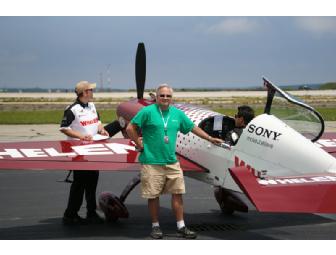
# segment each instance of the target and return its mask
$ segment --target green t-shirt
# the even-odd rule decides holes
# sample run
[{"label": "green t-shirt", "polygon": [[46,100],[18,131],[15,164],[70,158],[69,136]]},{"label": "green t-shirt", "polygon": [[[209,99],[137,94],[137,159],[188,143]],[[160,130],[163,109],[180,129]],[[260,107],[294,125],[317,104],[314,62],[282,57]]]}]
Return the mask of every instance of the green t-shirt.
[{"label": "green t-shirt", "polygon": [[167,144],[164,140],[165,134],[164,127],[164,123],[159,108],[158,104],[152,104],[152,105],[142,108],[131,121],[131,123],[141,128],[143,140],[144,150],[139,157],[139,161],[143,164],[152,164],[163,165],[176,163],[177,161],[175,153],[176,149],[176,140],[178,131],[186,134],[192,130],[195,124],[185,115],[185,113],[173,106],[169,106],[169,108],[162,112],[165,122],[167,122],[167,131],[166,131],[169,141]]}]

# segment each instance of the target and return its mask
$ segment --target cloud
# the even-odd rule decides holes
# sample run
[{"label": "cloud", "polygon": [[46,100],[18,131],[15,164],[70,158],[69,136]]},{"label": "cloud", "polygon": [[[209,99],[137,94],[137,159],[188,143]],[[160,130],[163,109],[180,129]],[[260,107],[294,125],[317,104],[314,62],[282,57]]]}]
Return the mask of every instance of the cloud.
[{"label": "cloud", "polygon": [[297,17],[295,20],[296,25],[301,29],[302,29],[311,33],[318,36],[325,34],[329,34],[331,33],[336,34],[336,17]]},{"label": "cloud", "polygon": [[255,31],[259,29],[260,25],[256,20],[248,19],[250,18],[238,17],[234,17],[232,18],[226,18],[215,24],[214,24],[204,28],[207,33],[216,34],[220,34],[233,35],[250,33]]}]

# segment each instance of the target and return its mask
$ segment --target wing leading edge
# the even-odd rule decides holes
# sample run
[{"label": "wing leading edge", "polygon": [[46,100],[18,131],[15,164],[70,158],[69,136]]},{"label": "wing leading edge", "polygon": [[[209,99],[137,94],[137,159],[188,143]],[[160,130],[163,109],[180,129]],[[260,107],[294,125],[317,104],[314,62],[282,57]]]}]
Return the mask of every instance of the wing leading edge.
[{"label": "wing leading edge", "polygon": [[[58,141],[0,143],[0,170],[89,170],[124,171],[135,171],[140,170],[140,164],[137,159],[139,154],[132,143],[129,139],[115,138],[101,141],[84,142],[76,140]],[[185,158],[178,156],[181,166],[184,171],[190,171],[203,172],[205,169]]]},{"label": "wing leading edge", "polygon": [[336,175],[327,173],[316,175],[260,179],[251,171],[245,167],[237,167],[230,169],[230,173],[236,182],[260,212],[290,212],[313,213],[336,213]]}]

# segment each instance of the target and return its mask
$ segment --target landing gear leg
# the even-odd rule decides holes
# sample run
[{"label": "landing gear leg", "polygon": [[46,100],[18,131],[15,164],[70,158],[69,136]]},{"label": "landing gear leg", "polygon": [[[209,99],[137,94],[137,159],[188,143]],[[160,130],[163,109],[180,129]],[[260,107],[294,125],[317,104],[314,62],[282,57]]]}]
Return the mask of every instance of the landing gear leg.
[{"label": "landing gear leg", "polygon": [[133,178],[127,185],[119,197],[109,192],[104,192],[100,194],[99,199],[99,205],[100,209],[104,212],[106,221],[111,222],[118,220],[118,218],[127,218],[129,217],[129,213],[124,203],[126,199],[129,194],[140,182],[140,174],[139,174]]},{"label": "landing gear leg", "polygon": [[248,212],[248,207],[233,191],[226,189],[223,188],[217,185],[214,189],[214,194],[217,201],[221,209],[224,214],[230,215],[234,213],[234,211],[244,212]]}]

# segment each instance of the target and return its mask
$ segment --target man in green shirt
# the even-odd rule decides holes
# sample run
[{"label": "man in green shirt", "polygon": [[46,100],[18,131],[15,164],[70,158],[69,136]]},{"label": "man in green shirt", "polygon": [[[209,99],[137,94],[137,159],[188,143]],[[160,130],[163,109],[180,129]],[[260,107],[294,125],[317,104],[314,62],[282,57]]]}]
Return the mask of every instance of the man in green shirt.
[{"label": "man in green shirt", "polygon": [[[171,105],[173,93],[172,88],[166,84],[161,84],[156,91],[156,103],[141,109],[131,121],[127,128],[127,132],[129,136],[136,144],[138,148],[142,151],[139,160],[142,164],[141,175],[141,187],[142,197],[148,199],[148,205],[152,222],[152,228],[151,237],[155,239],[160,239],[164,236],[159,225],[159,196],[164,193],[168,193],[172,194],[172,206],[177,222],[177,233],[184,238],[193,239],[197,237],[197,234],[186,227],[184,222],[183,201],[182,196],[185,192],[185,187],[183,173],[175,154],[176,140],[178,131],[186,134],[191,131],[198,136],[218,145],[223,142],[221,139],[211,137],[201,129],[194,124],[182,111]],[[141,138],[138,133],[138,128],[141,128],[142,134]]]}]

